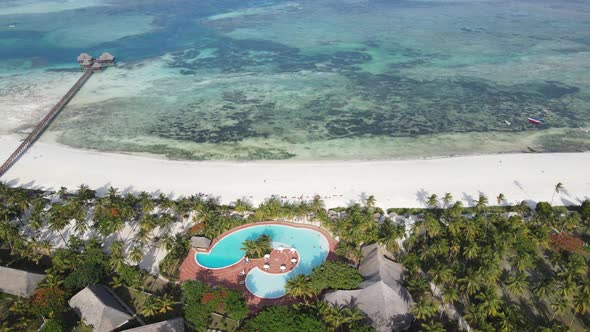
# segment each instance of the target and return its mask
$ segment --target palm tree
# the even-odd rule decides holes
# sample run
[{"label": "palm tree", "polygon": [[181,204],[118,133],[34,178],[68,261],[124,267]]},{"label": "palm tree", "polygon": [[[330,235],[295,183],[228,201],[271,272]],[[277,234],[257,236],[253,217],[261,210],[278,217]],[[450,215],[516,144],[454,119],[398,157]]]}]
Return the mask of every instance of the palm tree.
[{"label": "palm tree", "polygon": [[358,306],[354,305],[348,305],[344,310],[349,325],[353,325],[358,322],[360,322],[366,319],[366,317],[362,310],[359,309]]},{"label": "palm tree", "polygon": [[501,307],[503,301],[499,298],[494,289],[489,288],[484,291],[478,294],[474,297],[478,300],[481,301],[479,306],[484,313],[488,316],[494,317],[498,315],[499,310]]},{"label": "palm tree", "polygon": [[66,201],[68,197],[68,190],[67,188],[62,186],[58,191],[57,194],[61,201]]},{"label": "palm tree", "polygon": [[95,191],[90,189],[87,185],[81,184],[78,188],[77,192],[76,193],[76,199],[82,202],[86,202],[95,198],[96,197],[96,193]]},{"label": "palm tree", "polygon": [[442,299],[443,303],[452,305],[457,301],[459,300],[459,295],[457,289],[455,288],[448,287],[443,290]]},{"label": "palm tree", "polygon": [[418,302],[413,305],[411,309],[411,313],[413,314],[416,319],[427,319],[433,316],[438,312],[438,308],[434,302],[429,298],[424,298]]},{"label": "palm tree", "polygon": [[67,217],[64,212],[65,212],[64,206],[60,204],[56,203],[51,208],[49,212],[49,219],[48,221],[49,229],[53,231],[57,231],[60,235],[63,240],[64,244],[67,244],[67,241],[62,231],[69,223],[69,220],[66,219]]},{"label": "palm tree", "polygon": [[405,227],[402,225],[394,225],[390,219],[387,219],[379,226],[378,231],[378,237],[377,242],[382,245],[390,252],[394,254],[398,254],[400,250],[400,239],[402,239],[405,233]]},{"label": "palm tree", "polygon": [[269,236],[265,234],[261,234],[256,240],[245,240],[242,244],[241,250],[244,250],[246,256],[254,258],[261,258],[272,250],[271,244],[271,240]]},{"label": "palm tree", "polygon": [[329,331],[335,331],[339,328],[346,322],[347,322],[347,318],[344,312],[344,305],[326,305],[320,308],[320,312],[323,319],[328,325]]},{"label": "palm tree", "polygon": [[452,201],[453,200],[453,196],[449,193],[448,192],[443,196],[442,200],[445,208],[447,208]]},{"label": "palm tree", "polygon": [[159,313],[165,313],[173,310],[173,305],[177,302],[170,295],[166,293],[161,297],[157,298],[156,302],[157,302],[159,309],[158,308]]},{"label": "palm tree", "polygon": [[583,315],[590,311],[590,293],[586,292],[583,291],[576,294],[574,297],[573,305],[576,313]]},{"label": "palm tree", "polygon": [[370,209],[375,207],[376,201],[375,197],[372,195],[371,195],[366,198],[365,203],[366,208]]},{"label": "palm tree", "polygon": [[63,284],[64,280],[59,275],[54,272],[56,271],[48,271],[50,272],[46,274],[46,276],[41,285],[44,287],[49,288],[56,288]]},{"label": "palm tree", "polygon": [[137,233],[136,232],[135,238],[139,243],[144,244],[151,240],[151,236],[150,232],[151,232],[149,229],[140,227],[140,228]]},{"label": "palm tree", "polygon": [[518,273],[511,275],[508,277],[506,287],[509,292],[514,295],[522,295],[523,292],[527,289],[529,284],[527,275],[526,274],[522,272],[518,272]]},{"label": "palm tree", "polygon": [[555,186],[554,188],[554,192],[552,196],[551,205],[553,205],[553,202],[555,194],[558,194],[565,190],[563,183],[562,182],[558,182]]},{"label": "palm tree", "polygon": [[514,212],[515,212],[523,216],[530,212],[530,208],[527,203],[525,200],[522,201],[513,207]]},{"label": "palm tree", "polygon": [[311,211],[312,211],[316,214],[317,214],[324,210],[325,207],[324,202],[319,195],[315,195],[312,200],[310,206]]},{"label": "palm tree", "polygon": [[298,275],[286,281],[285,289],[290,296],[295,297],[299,297],[305,299],[311,298],[317,294],[317,292],[311,284],[311,280],[308,276],[302,275]]},{"label": "palm tree", "polygon": [[497,203],[498,205],[502,205],[502,203],[506,201],[506,198],[504,194],[502,193],[500,193],[497,197],[497,199],[496,197]]},{"label": "palm tree", "polygon": [[551,318],[552,321],[556,315],[561,316],[564,312],[570,308],[571,303],[569,299],[567,298],[558,298],[551,302],[551,308],[553,311]]},{"label": "palm tree", "polygon": [[139,200],[143,214],[151,214],[154,208],[154,203],[151,197],[147,192],[143,191],[139,194]]},{"label": "palm tree", "polygon": [[483,211],[488,204],[488,200],[486,196],[482,194],[480,194],[478,200],[474,203],[476,203],[475,206],[476,211],[480,212]]},{"label": "palm tree", "polygon": [[253,208],[250,202],[245,199],[237,199],[236,202],[234,202],[233,206],[235,211],[239,213],[242,213],[253,210]]},{"label": "palm tree", "polygon": [[533,291],[535,295],[539,297],[540,298],[548,298],[553,295],[554,295],[554,286],[550,279],[545,279],[537,284]]},{"label": "palm tree", "polygon": [[125,286],[125,280],[122,278],[118,276],[113,276],[112,281],[110,284],[113,288],[117,288]]},{"label": "palm tree", "polygon": [[158,302],[158,298],[155,296],[150,296],[146,298],[141,306],[141,309],[139,310],[139,314],[145,317],[148,317],[156,315],[160,310],[160,305]]},{"label": "palm tree", "polygon": [[430,322],[425,322],[420,324],[421,331],[432,332],[445,332],[446,330],[442,324],[442,323],[434,321],[428,321]]},{"label": "palm tree", "polygon": [[139,245],[136,245],[130,250],[128,258],[133,262],[136,264],[137,264],[142,260],[144,255],[142,249]]},{"label": "palm tree", "polygon": [[88,224],[87,224],[85,219],[83,218],[78,219],[78,217],[75,221],[74,229],[81,237],[88,229]]},{"label": "palm tree", "polygon": [[438,196],[435,194],[431,194],[433,195],[429,196],[426,202],[427,207],[432,209],[437,208],[439,203],[438,202]]},{"label": "palm tree", "polygon": [[481,287],[479,278],[471,274],[470,274],[466,276],[465,277],[458,280],[460,284],[461,289],[467,293],[468,295],[472,295],[476,293]]}]

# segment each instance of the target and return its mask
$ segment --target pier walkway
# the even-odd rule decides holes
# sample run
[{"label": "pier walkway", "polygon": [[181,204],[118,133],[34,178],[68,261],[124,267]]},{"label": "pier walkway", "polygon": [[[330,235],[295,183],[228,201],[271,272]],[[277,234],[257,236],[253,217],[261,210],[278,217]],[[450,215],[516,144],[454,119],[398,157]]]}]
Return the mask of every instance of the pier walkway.
[{"label": "pier walkway", "polygon": [[42,134],[70,101],[93,74],[93,70],[86,70],[83,74],[72,87],[37,125],[29,135],[24,139],[20,145],[4,163],[0,168],[0,177],[2,177],[14,164]]}]

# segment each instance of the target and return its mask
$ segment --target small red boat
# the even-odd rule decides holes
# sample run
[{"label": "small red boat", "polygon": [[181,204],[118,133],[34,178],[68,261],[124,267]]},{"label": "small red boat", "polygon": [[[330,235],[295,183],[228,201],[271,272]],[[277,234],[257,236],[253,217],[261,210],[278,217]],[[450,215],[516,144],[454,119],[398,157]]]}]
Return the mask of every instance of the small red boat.
[{"label": "small red boat", "polygon": [[541,121],[537,119],[529,117],[528,119],[527,117],[528,122],[532,124],[539,125],[541,124]]}]

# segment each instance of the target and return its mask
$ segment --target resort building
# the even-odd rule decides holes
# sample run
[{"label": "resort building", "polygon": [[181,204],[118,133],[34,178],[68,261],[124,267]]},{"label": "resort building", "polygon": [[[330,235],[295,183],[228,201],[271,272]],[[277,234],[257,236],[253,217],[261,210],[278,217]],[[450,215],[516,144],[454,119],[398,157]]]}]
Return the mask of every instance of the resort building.
[{"label": "resort building", "polygon": [[0,267],[0,292],[22,297],[28,297],[32,296],[36,288],[37,284],[45,278],[45,275],[41,274],[31,273],[26,271],[5,267]]},{"label": "resort building", "polygon": [[82,64],[85,61],[89,61],[89,62],[93,61],[93,57],[87,53],[81,53],[77,58],[78,63]]},{"label": "resort building", "polygon": [[178,317],[180,318],[176,318],[164,321],[143,326],[122,331],[124,332],[181,332],[185,331],[183,318]]},{"label": "resort building", "polygon": [[107,52],[104,52],[96,61],[106,66],[114,64],[115,60],[115,57],[111,54]]},{"label": "resort building", "polygon": [[360,284],[360,289],[354,290],[340,290],[329,293],[324,296],[325,300],[333,304],[344,305],[355,304],[367,315],[378,332],[386,332],[404,330],[410,327],[413,318],[410,312],[410,307],[412,300],[410,293],[401,284],[403,269],[401,265],[386,258],[377,243],[362,248],[362,259],[359,268],[359,272],[365,280]]},{"label": "resort building", "polygon": [[194,249],[198,251],[206,251],[210,248],[211,240],[205,237],[201,237],[193,236],[190,241],[190,246]]},{"label": "resort building", "polygon": [[108,287],[100,284],[95,284],[85,288],[72,297],[69,302],[70,306],[86,324],[93,325],[93,332],[110,332],[120,327],[129,321],[131,317],[111,292]]}]

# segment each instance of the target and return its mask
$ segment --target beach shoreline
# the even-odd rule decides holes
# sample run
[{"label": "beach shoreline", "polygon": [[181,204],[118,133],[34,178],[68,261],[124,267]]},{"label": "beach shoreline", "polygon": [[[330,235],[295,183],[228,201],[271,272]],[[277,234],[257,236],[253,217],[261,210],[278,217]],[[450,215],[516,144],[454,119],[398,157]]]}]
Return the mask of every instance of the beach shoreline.
[{"label": "beach shoreline", "polygon": [[[491,204],[495,204],[497,195],[503,192],[509,205],[525,200],[532,204],[541,201],[552,201],[556,205],[568,205],[579,204],[590,197],[590,178],[585,174],[590,161],[590,153],[549,153],[501,154],[403,160],[311,161],[181,161],[152,158],[143,156],[74,149],[66,146],[38,141],[0,180],[13,186],[57,191],[62,185],[72,190],[84,183],[102,194],[110,185],[126,192],[146,191],[153,194],[163,194],[175,197],[202,193],[219,197],[222,203],[229,203],[243,197],[256,204],[273,195],[289,200],[310,200],[316,194],[321,196],[327,207],[345,206],[362,200],[369,195],[374,195],[380,208],[423,207],[427,196],[434,194],[441,196],[448,192],[469,207],[480,194],[487,195]],[[19,143],[18,135],[0,136],[0,159],[5,160]],[[567,190],[554,196],[554,186],[561,181]]]}]

